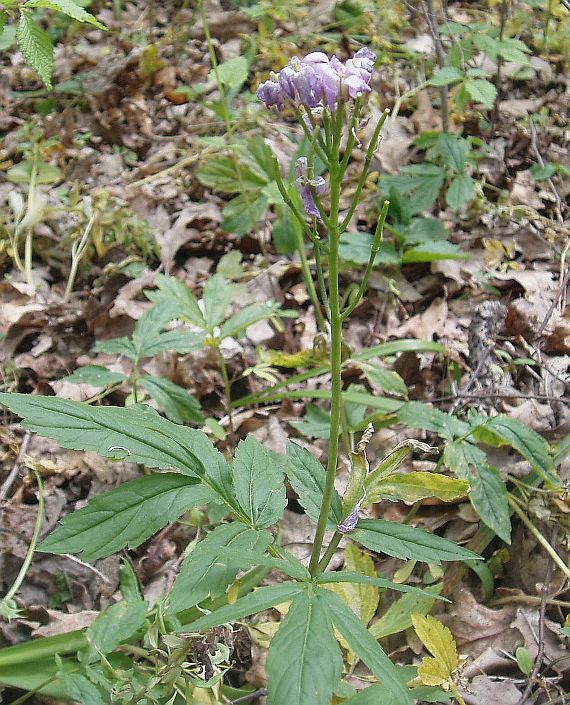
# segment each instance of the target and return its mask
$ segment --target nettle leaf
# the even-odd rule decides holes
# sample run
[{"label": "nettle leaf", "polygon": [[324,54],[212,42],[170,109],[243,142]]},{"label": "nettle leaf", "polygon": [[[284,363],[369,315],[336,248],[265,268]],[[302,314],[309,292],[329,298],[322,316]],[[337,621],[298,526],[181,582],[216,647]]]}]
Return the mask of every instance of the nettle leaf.
[{"label": "nettle leaf", "polygon": [[169,469],[174,468],[184,474],[199,477],[208,484],[233,511],[235,507],[229,466],[222,454],[214,448],[207,436],[200,431],[177,425],[159,416],[156,411],[145,405],[134,405],[127,408],[111,407],[94,407],[81,403],[57,398],[5,393],[0,395],[0,402],[23,418],[22,426],[41,435],[58,441],[63,447],[79,450],[90,450],[109,458],[127,458],[151,468]]},{"label": "nettle leaf", "polygon": [[135,548],[166,525],[174,521],[191,508],[209,502],[213,497],[211,490],[203,485],[198,480],[182,474],[164,473],[137,478],[91,500],[86,507],[66,516],[59,526],[39,546],[38,551],[61,554],[83,552],[84,560],[89,561],[113,554],[125,547]]},{"label": "nettle leaf", "polygon": [[37,72],[48,90],[52,90],[52,82],[51,77],[53,66],[53,47],[51,39],[48,33],[44,32],[41,28],[33,19],[31,13],[22,7],[16,35],[18,46],[28,64]]},{"label": "nettle leaf", "polygon": [[[286,472],[289,482],[299,497],[299,502],[309,516],[314,522],[318,521],[326,479],[326,472],[322,465],[312,455],[308,450],[289,440],[287,451],[287,461]],[[342,520],[342,500],[335,489],[333,493],[329,518],[329,528],[334,529]]]},{"label": "nettle leaf", "polygon": [[408,690],[399,677],[398,669],[387,656],[376,641],[348,606],[334,593],[328,590],[316,588],[330,611],[334,625],[342,635],[349,647],[363,662],[379,680],[383,688],[384,699],[392,705],[412,705],[412,699]]},{"label": "nettle leaf", "polygon": [[87,662],[98,659],[100,654],[104,655],[113,651],[123,642],[127,640],[143,625],[147,611],[148,603],[143,601],[131,602],[125,600],[112,605],[99,614],[93,623],[86,629],[85,636],[89,647],[80,653],[80,661]]},{"label": "nettle leaf", "polygon": [[140,384],[160,406],[166,415],[171,421],[181,424],[188,422],[196,424],[203,424],[205,419],[200,410],[200,404],[198,400],[186,390],[168,379],[148,375],[139,379]]},{"label": "nettle leaf", "polygon": [[506,485],[496,470],[488,465],[486,454],[480,449],[470,443],[465,442],[451,443],[445,448],[444,459],[447,466],[461,478],[467,481],[471,488],[469,498],[471,503],[481,520],[503,540],[509,544],[511,539],[511,524],[507,490]]},{"label": "nettle leaf", "polygon": [[323,409],[313,404],[307,404],[304,417],[298,421],[290,421],[289,424],[298,431],[304,435],[311,438],[320,438],[328,440],[330,437],[330,414]]},{"label": "nettle leaf", "polygon": [[72,0],[27,0],[23,7],[38,8],[44,8],[58,11],[63,13],[69,17],[83,23],[88,23],[102,30],[107,30],[106,26],[100,22],[83,8]]},{"label": "nettle leaf", "polygon": [[172,311],[173,318],[182,318],[201,328],[206,328],[204,316],[196,299],[186,284],[174,277],[170,277],[163,274],[158,274],[156,278],[156,284],[158,288],[156,291],[145,290],[145,295],[159,308],[165,308]]},{"label": "nettle leaf", "polygon": [[208,81],[219,79],[222,83],[230,88],[238,88],[246,81],[248,74],[248,62],[245,56],[236,56],[218,65],[217,72],[212,69],[208,76]]},{"label": "nettle leaf", "polygon": [[469,144],[467,140],[451,133],[440,133],[436,141],[435,147],[443,159],[444,163],[455,171],[461,173],[464,169],[469,148]]},{"label": "nettle leaf", "polygon": [[463,436],[467,434],[469,430],[469,425],[453,416],[452,416],[421,402],[408,402],[401,407],[397,412],[398,420],[405,425],[415,428],[419,428],[435,432],[444,438],[451,440],[457,436]]},{"label": "nettle leaf", "polygon": [[498,447],[505,444],[509,445],[529,461],[533,469],[546,481],[558,486],[562,483],[555,471],[553,460],[549,452],[548,444],[544,438],[531,428],[516,419],[503,415],[499,415],[488,419],[482,419],[482,422],[473,429],[473,435],[478,441]]},{"label": "nettle leaf", "polygon": [[446,202],[452,209],[458,209],[462,206],[470,202],[473,197],[475,189],[475,181],[469,176],[463,174],[459,174],[453,178],[446,193]]},{"label": "nettle leaf", "polygon": [[112,371],[105,367],[100,365],[86,365],[75,370],[72,374],[62,378],[62,380],[73,384],[86,384],[100,387],[104,387],[128,380],[127,376],[121,373]]},{"label": "nettle leaf", "polygon": [[240,442],[235,452],[232,467],[232,471],[235,496],[241,508],[257,528],[264,528],[270,526],[278,520],[284,511],[287,501],[284,483],[284,475],[285,457],[280,465],[275,456],[267,450],[251,435],[244,440]]},{"label": "nettle leaf", "polygon": [[239,237],[242,237],[252,231],[263,217],[267,210],[269,203],[269,199],[265,193],[257,193],[246,191],[232,199],[223,209],[223,219],[219,226],[227,232],[233,233]]},{"label": "nettle leaf", "polygon": [[175,613],[192,607],[208,597],[215,598],[224,593],[235,578],[239,570],[249,567],[238,558],[220,556],[220,549],[224,548],[237,552],[247,550],[251,555],[249,565],[253,565],[257,558],[261,558],[269,544],[273,542],[273,537],[269,532],[252,529],[239,522],[234,522],[229,524],[222,524],[213,529],[184,559],[179,573],[174,583],[169,599],[168,612]]},{"label": "nettle leaf", "polygon": [[383,192],[390,194],[392,189],[401,197],[405,197],[409,204],[410,216],[430,209],[435,201],[445,180],[445,169],[437,165],[426,163],[402,167],[400,175],[382,175],[379,180]]},{"label": "nettle leaf", "polygon": [[329,705],[333,691],[341,677],[343,662],[341,651],[334,635],[330,611],[327,604],[316,589],[310,587],[295,597],[278,631],[271,641],[267,659],[268,689],[268,702],[274,705]]},{"label": "nettle leaf", "polygon": [[382,500],[397,501],[403,501],[409,503],[432,497],[436,497],[445,502],[450,502],[465,496],[469,490],[469,483],[463,479],[457,480],[438,473],[424,472],[411,472],[406,474],[392,475],[376,482],[371,490],[367,492],[366,503],[378,502]]},{"label": "nettle leaf", "polygon": [[204,302],[206,324],[209,328],[213,328],[217,326],[224,320],[226,310],[231,300],[234,287],[219,274],[216,274],[209,278],[204,288],[203,298]]},{"label": "nettle leaf", "polygon": [[413,593],[405,594],[389,606],[388,610],[368,629],[373,637],[378,640],[404,631],[412,626],[412,621],[411,617],[412,613],[425,615],[431,610],[439,595],[442,589],[442,584],[435,585],[426,587],[422,592],[424,594]]},{"label": "nettle leaf", "polygon": [[124,355],[133,362],[136,358],[137,352],[132,340],[126,337],[122,337],[109,340],[102,340],[96,342],[93,348],[93,352],[100,352],[110,354]]},{"label": "nettle leaf", "polygon": [[361,366],[364,373],[370,383],[382,389],[385,393],[397,396],[408,397],[408,392],[407,385],[399,374],[394,371],[385,368],[378,365],[370,364],[365,364]]},{"label": "nettle leaf", "polygon": [[430,85],[435,86],[441,86],[450,85],[458,82],[462,80],[464,76],[463,72],[457,68],[449,66],[450,67],[444,67],[438,70],[432,77],[429,82]]},{"label": "nettle leaf", "polygon": [[285,582],[278,584],[260,588],[238,599],[235,603],[225,605],[211,613],[203,616],[189,624],[183,625],[179,628],[178,632],[199,631],[204,631],[229,622],[233,622],[291,600],[305,590],[305,586],[299,583]]},{"label": "nettle leaf", "polygon": [[202,335],[182,329],[167,331],[161,331],[174,316],[174,311],[169,307],[162,307],[152,306],[136,323],[132,338],[134,347],[139,360],[145,357],[151,357],[163,351],[170,350],[182,353],[193,351],[201,347]]},{"label": "nettle leaf", "polygon": [[442,561],[481,559],[478,555],[451,542],[438,536],[404,524],[400,524],[379,519],[364,519],[359,522],[357,528],[348,534],[351,539],[374,551],[405,560],[409,559],[438,564]]},{"label": "nettle leaf", "polygon": [[278,313],[280,308],[278,303],[270,301],[264,304],[251,304],[242,309],[222,324],[220,331],[220,338],[235,337],[241,334],[250,326],[259,321],[270,318]]},{"label": "nettle leaf", "polygon": [[477,78],[479,79],[470,79],[465,82],[464,86],[464,90],[472,100],[485,106],[490,108],[493,107],[497,94],[497,90],[493,83],[485,79]]}]

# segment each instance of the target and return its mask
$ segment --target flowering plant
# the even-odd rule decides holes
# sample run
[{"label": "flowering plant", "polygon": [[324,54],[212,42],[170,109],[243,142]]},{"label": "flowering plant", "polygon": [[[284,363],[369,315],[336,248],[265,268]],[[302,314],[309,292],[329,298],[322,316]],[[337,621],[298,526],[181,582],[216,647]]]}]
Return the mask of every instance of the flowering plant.
[{"label": "flowering plant", "polygon": [[[207,506],[214,516],[226,517],[186,551],[172,589],[152,607],[144,601],[132,576],[120,581],[124,599],[106,609],[88,629],[41,640],[42,668],[50,674],[40,686],[46,694],[102,705],[107,702],[159,702],[150,698],[160,688],[160,703],[196,702],[194,688],[218,689],[230,656],[226,643],[210,648],[198,633],[208,631],[212,639],[224,626],[281,604],[291,605],[270,644],[266,665],[268,679],[267,698],[269,705],[329,705],[338,692],[359,697],[342,678],[343,657],[339,641],[367,666],[380,683],[367,695],[397,705],[413,705],[413,688],[346,602],[329,587],[343,582],[413,593],[433,601],[437,596],[410,585],[396,584],[357,564],[353,570],[326,570],[342,539],[400,559],[429,562],[476,559],[476,555],[451,542],[408,525],[360,516],[362,507],[378,501],[406,497],[405,490],[382,488],[408,451],[399,447],[370,472],[365,450],[374,428],[368,428],[354,451],[348,439],[346,451],[351,464],[351,476],[342,498],[335,488],[343,405],[341,354],[343,324],[362,299],[379,247],[389,203],[381,205],[368,263],[359,286],[340,296],[339,243],[355,212],[387,113],[375,125],[351,204],[341,213],[342,184],[353,150],[359,145],[357,134],[365,94],[370,93],[374,54],[365,48],[344,63],[317,51],[295,60],[259,88],[258,95],[270,109],[293,108],[309,143],[308,154],[296,162],[296,184],[301,200],[285,186],[275,159],[275,176],[280,193],[313,247],[316,275],[314,283],[302,235],[297,243],[304,276],[322,332],[329,339],[331,386],[330,437],[326,470],[307,449],[290,442],[285,456],[263,447],[251,434],[237,445],[232,460],[216,450],[205,433],[171,422],[143,403],[128,407],[92,406],[59,398],[20,394],[0,394],[0,402],[20,416],[28,429],[57,440],[62,446],[145,465],[149,473],[116,487],[70,515],[38,546],[40,551],[59,554],[82,553],[84,560],[96,560],[126,548],[136,548],[165,526],[195,508]],[[287,505],[286,480],[295,491],[306,514],[316,527],[308,565],[281,546],[276,528]],[[210,329],[219,324],[230,295],[218,286],[216,296],[205,296],[203,314],[194,299],[171,282],[187,320],[204,319]],[[438,480],[414,496],[464,497],[467,482],[438,476]],[[282,573],[279,582],[257,587],[271,569]],[[4,664],[22,656],[19,646],[4,651]],[[324,164],[326,176],[315,175],[315,157]],[[185,331],[167,331],[178,341]],[[26,649],[28,661],[34,660],[33,646]],[[121,650],[130,639],[138,645]],[[251,320],[240,314],[240,326]],[[328,529],[328,547],[322,549]]]}]

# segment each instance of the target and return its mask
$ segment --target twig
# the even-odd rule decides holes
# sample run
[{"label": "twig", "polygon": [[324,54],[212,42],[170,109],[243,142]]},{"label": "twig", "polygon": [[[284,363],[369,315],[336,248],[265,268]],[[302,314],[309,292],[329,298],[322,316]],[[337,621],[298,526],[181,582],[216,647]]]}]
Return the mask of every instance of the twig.
[{"label": "twig", "polygon": [[493,350],[495,346],[494,342],[488,346],[481,357],[477,366],[472,373],[464,386],[463,391],[459,391],[455,396],[455,401],[449,412],[451,416],[461,404],[460,399],[464,398],[466,399],[474,396],[479,397],[479,395],[467,395],[477,378],[479,374],[482,370],[490,354]]},{"label": "twig", "polygon": [[432,402],[442,402],[460,399],[527,399],[540,401],[557,402],[570,402],[570,397],[564,396],[559,397],[555,396],[536,394],[524,394],[516,392],[511,394],[503,392],[493,392],[469,394],[459,391],[455,394],[451,395],[444,395],[431,399]]},{"label": "twig", "polygon": [[21,444],[19,452],[12,469],[0,488],[0,503],[5,500],[19,472],[21,464],[27,452],[31,437],[31,431],[26,431]]},{"label": "twig", "polygon": [[93,566],[80,560],[79,558],[70,554],[61,554],[66,558],[78,564],[91,571],[95,574],[104,582],[110,584],[111,580],[104,575],[103,573]]},{"label": "twig", "polygon": [[[531,137],[531,147],[540,166],[544,168],[545,164],[538,147],[536,129],[531,117],[529,117],[529,122]],[[562,215],[562,200],[551,178],[549,176],[547,180],[556,202],[556,214],[559,225],[564,226],[564,219]]]},{"label": "twig", "polygon": [[[534,662],[533,668],[528,680],[525,690],[516,705],[524,705],[531,692],[534,683],[542,666],[545,646],[544,639],[544,635],[545,617],[548,591],[552,576],[553,566],[553,561],[551,556],[548,557],[545,576],[541,592],[541,598],[539,614],[538,637],[537,641],[538,649]],[[558,526],[556,523],[552,532],[550,544],[551,546],[555,545],[558,533]]]},{"label": "twig", "polygon": [[259,688],[259,689],[230,701],[229,700],[229,705],[234,705],[251,700],[255,698],[265,696],[267,692],[266,688]]}]

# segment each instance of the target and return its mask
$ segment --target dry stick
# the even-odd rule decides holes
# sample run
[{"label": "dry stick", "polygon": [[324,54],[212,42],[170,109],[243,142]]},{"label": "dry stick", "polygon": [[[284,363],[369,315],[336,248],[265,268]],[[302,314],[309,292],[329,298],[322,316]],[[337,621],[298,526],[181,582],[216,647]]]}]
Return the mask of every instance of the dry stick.
[{"label": "dry stick", "polygon": [[[546,608],[548,591],[552,576],[553,568],[553,559],[549,556],[546,569],[545,578],[542,586],[539,616],[538,643],[538,649],[533,668],[528,680],[525,690],[516,705],[524,705],[531,692],[534,682],[537,677],[543,663],[545,645],[544,640],[544,632]],[[556,523],[552,532],[550,544],[555,546],[558,533],[558,526]]]},{"label": "dry stick", "polygon": [[[535,126],[531,118],[529,116],[529,121],[531,136],[531,147],[540,166],[544,168],[545,164],[539,149],[537,141],[537,134]],[[559,225],[564,226],[564,219],[562,215],[562,200],[550,176],[547,180],[556,202],[556,212]]]},{"label": "dry stick", "polygon": [[[499,110],[499,106],[502,96],[501,86],[502,76],[502,71],[504,60],[502,56],[498,56],[497,61],[497,70],[495,76],[495,85],[497,92],[494,102],[492,115],[488,135],[488,139],[491,139],[494,135],[498,119]],[[503,39],[505,26],[508,13],[508,0],[502,0],[500,10],[500,16],[499,39],[501,42]]]},{"label": "dry stick", "polygon": [[[430,32],[433,37],[438,65],[440,69],[444,67],[446,58],[445,53],[435,20],[435,14],[433,0],[426,0],[422,7]],[[441,103],[442,121],[443,132],[448,133],[450,129],[449,98],[448,85],[440,86],[439,89]]]},{"label": "dry stick", "polygon": [[445,395],[433,398],[431,402],[442,402],[461,399],[522,399],[553,402],[570,402],[570,397],[564,396],[560,397],[556,397],[548,395],[538,394],[530,394],[497,392],[479,393],[469,394],[459,391],[455,394],[451,395]]},{"label": "dry stick", "polygon": [[263,687],[245,695],[230,701],[228,705],[234,705],[251,700],[255,698],[261,697],[267,695],[267,690]]},{"label": "dry stick", "polygon": [[21,464],[28,449],[31,437],[31,432],[27,430],[22,441],[19,452],[12,469],[0,489],[0,502],[3,502],[6,498],[19,472]]}]

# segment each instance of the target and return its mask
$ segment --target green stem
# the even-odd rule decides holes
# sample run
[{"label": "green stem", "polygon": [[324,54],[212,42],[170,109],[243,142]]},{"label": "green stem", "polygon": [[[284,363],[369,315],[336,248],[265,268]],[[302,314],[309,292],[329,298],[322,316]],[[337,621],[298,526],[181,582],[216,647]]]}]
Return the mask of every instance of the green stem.
[{"label": "green stem", "polygon": [[360,285],[358,290],[352,299],[352,301],[348,307],[342,314],[342,319],[345,320],[353,312],[360,302],[367,288],[370,275],[374,266],[375,260],[381,244],[384,226],[389,207],[389,201],[385,200],[383,205],[375,231],[369,259]]},{"label": "green stem", "polygon": [[338,458],[342,397],[342,379],[341,375],[342,357],[342,320],[340,308],[339,279],[339,206],[341,186],[339,155],[340,142],[342,137],[343,111],[339,108],[333,119],[332,150],[331,161],[329,166],[331,195],[329,241],[329,295],[331,338],[331,411],[327,471],[322,503],[308,569],[313,576],[319,572],[319,561],[330,510],[334,489]]},{"label": "green stem", "polygon": [[231,400],[231,384],[227,367],[223,355],[219,346],[216,346],[222,378],[223,378],[225,395],[226,409],[229,419],[229,427],[231,432],[233,433],[232,407]]},{"label": "green stem", "polygon": [[38,511],[35,526],[27,552],[24,560],[16,578],[10,589],[0,603],[0,604],[8,604],[16,594],[20,587],[24,579],[33,557],[39,536],[42,524],[44,511],[43,483],[39,473],[35,469],[34,472],[38,487]]},{"label": "green stem", "polygon": [[[32,227],[29,227],[26,233],[24,256],[24,270],[27,283],[33,287],[32,259],[33,249],[33,236]],[[27,206],[28,210],[35,197],[35,192],[37,176],[37,160],[38,156],[37,149],[35,147],[29,185]]]},{"label": "green stem", "polygon": [[353,216],[360,199],[361,194],[367,177],[370,165],[376,149],[381,130],[388,116],[390,111],[386,109],[377,124],[367,150],[364,164],[350,208],[340,227],[340,233],[344,233]]},{"label": "green stem", "polygon": [[[314,283],[305,250],[305,244],[301,233],[295,229],[296,246],[300,259],[303,279],[308,293],[313,306],[318,327],[322,331],[326,330],[326,324],[322,312],[317,292]],[[315,246],[315,253],[319,252],[318,246]],[[326,308],[326,297],[324,300]]]},{"label": "green stem", "polygon": [[[330,322],[330,307],[325,283],[321,257],[321,252],[319,246],[314,249],[317,274],[317,278],[321,296],[327,318]],[[325,330],[324,326],[321,330]]]},{"label": "green stem", "polygon": [[330,543],[318,565],[318,572],[324,572],[328,566],[341,541],[343,537],[343,533],[336,531],[333,536]]}]

